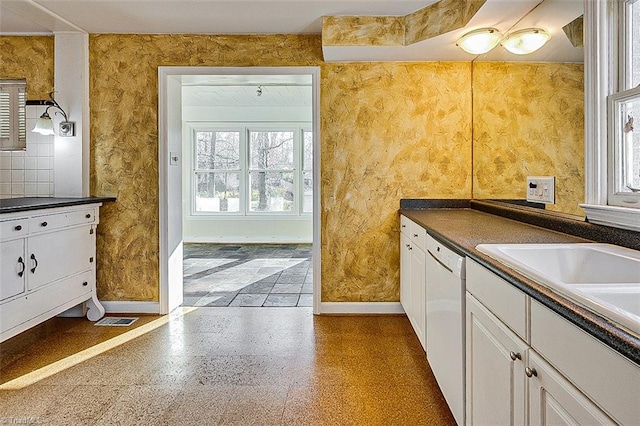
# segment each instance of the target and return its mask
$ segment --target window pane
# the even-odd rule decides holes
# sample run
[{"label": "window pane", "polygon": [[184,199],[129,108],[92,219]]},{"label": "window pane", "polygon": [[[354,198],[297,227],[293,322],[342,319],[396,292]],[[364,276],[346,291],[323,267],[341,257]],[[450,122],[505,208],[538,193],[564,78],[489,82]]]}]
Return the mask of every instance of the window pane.
[{"label": "window pane", "polygon": [[287,172],[250,172],[250,179],[251,199],[250,206],[250,210],[256,212],[289,212],[294,211],[294,174]]},{"label": "window pane", "polygon": [[240,160],[240,136],[239,132],[212,131],[197,131],[196,135],[197,169],[239,169]]},{"label": "window pane", "polygon": [[303,212],[307,213],[309,212],[313,212],[313,172],[303,172]]},{"label": "window pane", "polygon": [[640,83],[640,1],[637,1],[631,5],[631,32],[630,36],[631,40],[631,53],[632,57],[628,64],[631,68],[631,87],[627,88],[637,87]]},{"label": "window pane", "polygon": [[634,98],[619,104],[619,112],[621,120],[621,131],[619,134],[620,146],[618,150],[620,154],[620,160],[619,160],[621,172],[620,177],[622,181],[616,184],[618,192],[640,192],[640,133],[639,129],[640,123],[640,96]]},{"label": "window pane", "polygon": [[196,186],[197,190],[196,197],[196,212],[238,212],[240,209],[240,173],[218,173],[196,172]]},{"label": "window pane", "polygon": [[303,133],[303,170],[313,170],[313,133],[305,131]]},{"label": "window pane", "polygon": [[294,169],[293,140],[293,132],[262,131],[260,132],[250,132],[250,167],[253,169],[264,169],[268,170],[287,169]]}]

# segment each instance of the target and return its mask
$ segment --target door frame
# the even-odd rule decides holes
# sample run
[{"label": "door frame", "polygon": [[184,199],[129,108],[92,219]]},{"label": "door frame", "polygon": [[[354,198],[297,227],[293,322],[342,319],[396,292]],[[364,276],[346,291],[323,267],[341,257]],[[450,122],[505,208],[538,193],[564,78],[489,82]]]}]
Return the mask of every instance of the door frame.
[{"label": "door frame", "polygon": [[[180,130],[177,126],[174,115],[181,114],[181,102],[169,102],[179,95],[180,76],[187,75],[312,75],[313,153],[313,241],[312,245],[313,267],[313,313],[319,315],[321,300],[321,239],[320,154],[320,66],[288,67],[216,67],[194,66],[160,66],[158,70],[158,143],[159,223],[159,294],[160,314],[167,314],[182,303],[183,280],[182,261],[182,156],[182,120],[180,116]],[[179,160],[170,165],[171,157],[177,153]],[[179,224],[175,221],[179,216]]]}]

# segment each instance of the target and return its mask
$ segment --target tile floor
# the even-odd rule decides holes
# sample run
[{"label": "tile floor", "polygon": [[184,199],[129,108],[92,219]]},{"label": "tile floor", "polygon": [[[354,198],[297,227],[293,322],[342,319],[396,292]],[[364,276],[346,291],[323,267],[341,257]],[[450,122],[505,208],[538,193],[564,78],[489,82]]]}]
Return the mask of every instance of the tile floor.
[{"label": "tile floor", "polygon": [[191,308],[178,308],[171,316],[143,317],[131,327],[96,327],[83,318],[56,318],[0,345],[0,422],[63,425],[453,425],[454,421],[438,388],[421,347],[406,316],[313,316],[310,308]]},{"label": "tile floor", "polygon": [[184,306],[208,307],[238,306],[243,307],[313,307],[313,283],[312,279],[313,273],[311,258],[312,252],[312,244],[274,245],[256,244],[242,245],[220,244],[189,244],[184,247]]}]

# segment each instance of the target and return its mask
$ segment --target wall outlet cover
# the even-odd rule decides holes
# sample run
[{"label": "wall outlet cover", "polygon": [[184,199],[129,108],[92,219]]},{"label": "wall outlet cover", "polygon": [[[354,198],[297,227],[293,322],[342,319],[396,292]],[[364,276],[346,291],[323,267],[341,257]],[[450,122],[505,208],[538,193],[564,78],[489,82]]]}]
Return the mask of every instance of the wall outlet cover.
[{"label": "wall outlet cover", "polygon": [[555,177],[551,176],[527,176],[527,201],[549,204],[555,204]]}]

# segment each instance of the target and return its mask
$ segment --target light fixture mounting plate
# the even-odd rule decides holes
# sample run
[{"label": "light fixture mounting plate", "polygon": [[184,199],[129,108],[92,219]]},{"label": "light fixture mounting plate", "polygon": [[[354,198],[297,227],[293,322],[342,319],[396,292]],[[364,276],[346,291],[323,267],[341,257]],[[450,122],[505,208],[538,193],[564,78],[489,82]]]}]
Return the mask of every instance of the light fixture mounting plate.
[{"label": "light fixture mounting plate", "polygon": [[59,124],[59,136],[64,137],[71,137],[75,136],[75,122],[72,122],[64,121]]}]

